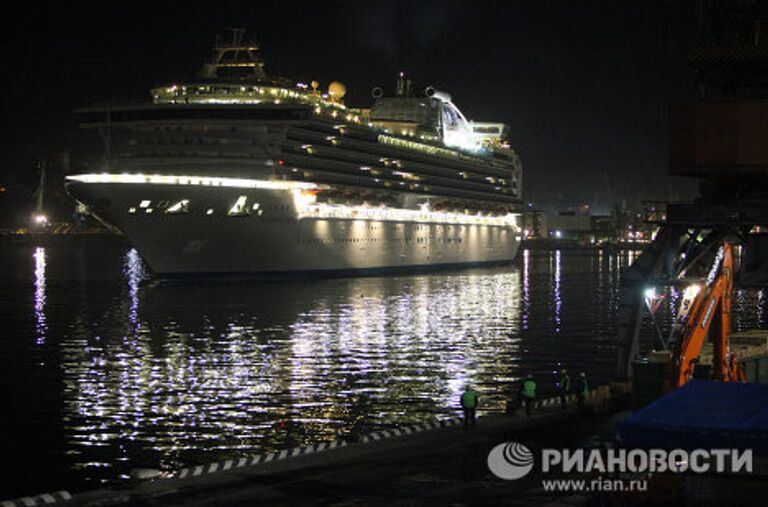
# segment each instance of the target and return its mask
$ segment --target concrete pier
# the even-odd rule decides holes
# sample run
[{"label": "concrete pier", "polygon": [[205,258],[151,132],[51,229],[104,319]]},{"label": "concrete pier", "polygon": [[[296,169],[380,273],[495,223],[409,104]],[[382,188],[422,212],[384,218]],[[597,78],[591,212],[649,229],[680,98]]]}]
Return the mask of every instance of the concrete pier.
[{"label": "concrete pier", "polygon": [[[150,470],[135,471],[132,487],[75,494],[65,505],[91,506],[126,505],[229,505],[266,504],[377,505],[411,503],[522,505],[542,505],[558,500],[556,495],[542,491],[540,481],[532,477],[516,481],[505,481],[494,476],[487,467],[488,452],[496,445],[513,439],[532,448],[543,446],[578,446],[592,438],[610,437],[612,424],[611,415],[607,413],[577,413],[573,398],[564,411],[556,398],[540,401],[529,419],[520,410],[515,416],[493,415],[479,418],[475,428],[465,429],[460,418],[438,420],[360,436],[356,441],[323,442],[310,446],[257,456],[247,456],[158,474]],[[594,408],[617,409],[616,400],[603,399],[596,389],[589,398]],[[26,505],[15,501],[8,506]]]}]

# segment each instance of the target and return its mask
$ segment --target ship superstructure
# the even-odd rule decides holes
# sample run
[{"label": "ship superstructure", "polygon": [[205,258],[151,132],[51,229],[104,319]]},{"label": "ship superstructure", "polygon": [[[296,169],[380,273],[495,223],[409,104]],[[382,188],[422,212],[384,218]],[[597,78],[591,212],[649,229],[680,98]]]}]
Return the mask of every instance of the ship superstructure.
[{"label": "ship superstructure", "polygon": [[370,109],[354,109],[344,105],[345,86],[334,81],[324,93],[315,81],[307,84],[266,76],[257,46],[236,29],[227,42],[217,41],[213,57],[195,80],[152,89],[152,103],[131,106],[90,108],[80,112],[82,126],[99,130],[106,141],[107,153],[103,172],[69,176],[69,191],[103,221],[122,231],[158,275],[205,273],[260,273],[382,269],[509,262],[515,255],[519,239],[515,211],[521,192],[522,168],[518,157],[505,142],[506,127],[502,124],[469,122],[446,94],[430,87],[416,95],[409,80],[400,74],[394,95],[386,96],[380,88],[373,89],[374,102]]}]

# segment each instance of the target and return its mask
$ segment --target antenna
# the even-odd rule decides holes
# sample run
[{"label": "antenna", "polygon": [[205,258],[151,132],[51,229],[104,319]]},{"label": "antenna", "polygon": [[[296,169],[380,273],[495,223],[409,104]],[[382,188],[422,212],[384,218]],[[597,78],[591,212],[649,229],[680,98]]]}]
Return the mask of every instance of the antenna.
[{"label": "antenna", "polygon": [[396,84],[396,95],[399,96],[404,96],[406,92],[406,84],[404,74],[404,72],[400,70],[399,75]]},{"label": "antenna", "polygon": [[45,183],[46,161],[42,159],[38,161],[38,166],[40,173],[39,185],[37,195],[37,203],[36,210],[38,214],[43,213],[44,195]]}]

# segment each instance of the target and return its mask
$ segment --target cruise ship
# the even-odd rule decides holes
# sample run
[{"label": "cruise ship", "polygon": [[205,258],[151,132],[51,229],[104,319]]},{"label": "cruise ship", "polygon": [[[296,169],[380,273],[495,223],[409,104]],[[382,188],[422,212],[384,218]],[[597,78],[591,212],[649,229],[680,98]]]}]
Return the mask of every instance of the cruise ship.
[{"label": "cruise ship", "polygon": [[353,273],[436,267],[462,267],[510,263],[515,256],[521,239],[517,212],[522,192],[522,164],[506,139],[506,124],[468,121],[446,93],[430,87],[418,90],[401,72],[391,93],[375,87],[371,108],[354,108],[344,105],[345,85],[335,81],[323,88],[315,81],[304,83],[268,76],[257,46],[237,28],[225,39],[216,40],[212,58],[194,79],[151,89],[151,99],[141,104],[89,108],[78,111],[81,127],[99,132],[105,144],[105,159],[97,171],[67,176],[68,192],[97,219],[122,232],[157,276],[323,273]]}]

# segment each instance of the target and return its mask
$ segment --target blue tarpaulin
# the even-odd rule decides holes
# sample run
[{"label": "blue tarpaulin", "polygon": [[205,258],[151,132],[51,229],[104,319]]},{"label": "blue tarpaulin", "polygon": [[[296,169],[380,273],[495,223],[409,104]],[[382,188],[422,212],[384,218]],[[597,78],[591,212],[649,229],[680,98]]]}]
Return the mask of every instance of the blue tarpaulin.
[{"label": "blue tarpaulin", "polygon": [[680,388],[676,389],[618,423],[616,429],[623,444],[636,447],[674,449],[721,448],[754,449],[755,454],[768,455],[768,384],[732,383],[698,380],[692,380]]}]

